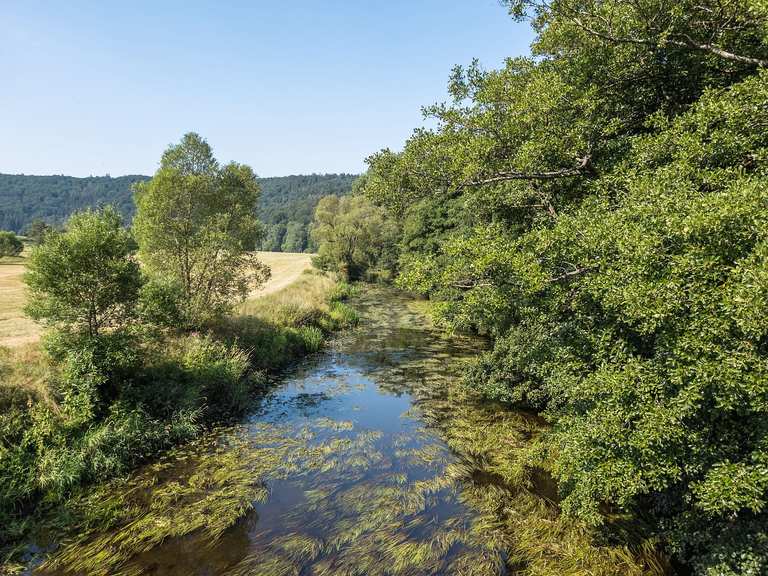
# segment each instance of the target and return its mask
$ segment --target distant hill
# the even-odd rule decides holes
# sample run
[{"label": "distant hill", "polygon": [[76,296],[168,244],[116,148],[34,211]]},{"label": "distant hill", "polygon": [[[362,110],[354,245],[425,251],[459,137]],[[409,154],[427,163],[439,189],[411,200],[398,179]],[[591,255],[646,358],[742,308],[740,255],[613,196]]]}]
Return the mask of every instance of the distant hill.
[{"label": "distant hill", "polygon": [[136,182],[149,179],[147,176],[136,175],[113,178],[109,176],[80,178],[56,175],[51,176],[11,175],[0,174],[0,229],[21,232],[33,219],[41,219],[51,224],[62,224],[71,213],[86,207],[112,204],[128,218],[132,217],[134,210],[131,187]]},{"label": "distant hill", "polygon": [[[117,177],[105,176],[81,178],[66,176],[0,175],[0,229],[21,232],[36,218],[52,224],[61,224],[74,212],[85,208],[112,204],[130,221],[135,211],[131,188],[134,183],[147,180],[149,176],[135,175]],[[301,252],[310,249],[307,229],[319,197],[330,194],[343,195],[349,193],[356,174],[314,174],[261,178],[262,194],[258,213],[266,228],[266,235],[262,246],[264,250]]]}]

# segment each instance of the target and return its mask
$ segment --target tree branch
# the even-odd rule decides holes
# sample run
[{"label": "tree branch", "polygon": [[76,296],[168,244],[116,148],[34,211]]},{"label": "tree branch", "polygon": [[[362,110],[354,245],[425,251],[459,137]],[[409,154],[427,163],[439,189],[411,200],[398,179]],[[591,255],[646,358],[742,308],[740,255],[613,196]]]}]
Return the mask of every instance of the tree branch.
[{"label": "tree branch", "polygon": [[[711,44],[704,44],[696,42],[689,36],[685,34],[678,34],[677,37],[683,39],[667,39],[665,43],[673,46],[698,50],[711,53],[725,59],[737,62],[749,64],[761,67],[768,67],[768,60],[735,54]],[[571,20],[587,33],[610,42],[617,43],[646,45],[658,48],[661,44],[657,41],[648,39],[617,36],[612,34],[598,31],[585,24],[580,18],[572,15]]]},{"label": "tree branch", "polygon": [[582,275],[595,270],[600,267],[597,265],[591,265],[572,270],[551,278],[547,281],[550,283],[555,283],[561,281],[566,280],[573,277]]},{"label": "tree branch", "polygon": [[491,176],[478,180],[466,182],[460,187],[469,186],[478,186],[507,181],[520,180],[550,180],[562,178],[579,176],[585,173],[591,167],[591,155],[587,155],[579,159],[579,163],[576,167],[562,169],[553,171],[537,172],[521,172],[511,171],[499,172]]}]

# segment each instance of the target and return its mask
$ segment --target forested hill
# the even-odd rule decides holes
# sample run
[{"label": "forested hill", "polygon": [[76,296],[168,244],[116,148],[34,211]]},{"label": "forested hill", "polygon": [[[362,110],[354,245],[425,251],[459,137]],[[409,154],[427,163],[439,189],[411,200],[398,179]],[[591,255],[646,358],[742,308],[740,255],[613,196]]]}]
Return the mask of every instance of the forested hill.
[{"label": "forested hill", "polygon": [[60,224],[72,213],[85,207],[112,204],[125,216],[129,218],[133,216],[134,208],[131,187],[136,182],[149,179],[147,176],[135,175],[117,177],[101,176],[81,178],[59,175],[44,176],[0,174],[0,229],[22,232],[29,223],[36,219],[41,219],[50,224]]},{"label": "forested hill", "polygon": [[[148,180],[149,176],[131,175],[118,177],[102,176],[81,178],[57,175],[51,176],[16,175],[0,174],[0,229],[21,232],[35,219],[40,219],[52,224],[60,224],[72,213],[87,207],[112,204],[128,219],[132,218],[135,209],[132,196],[132,185],[137,181]],[[270,250],[281,251],[284,245],[287,251],[302,251],[308,248],[308,225],[312,218],[312,213],[319,198],[329,194],[344,195],[348,193],[356,176],[349,174],[315,174],[265,178],[260,179],[262,190],[259,215],[268,230],[263,247]]]}]

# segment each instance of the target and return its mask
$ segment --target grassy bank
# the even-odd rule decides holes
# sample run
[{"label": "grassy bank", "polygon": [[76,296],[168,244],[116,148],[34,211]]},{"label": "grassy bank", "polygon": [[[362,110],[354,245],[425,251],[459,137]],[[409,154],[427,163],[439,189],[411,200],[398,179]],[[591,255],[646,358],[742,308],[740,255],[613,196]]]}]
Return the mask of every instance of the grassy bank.
[{"label": "grassy bank", "polygon": [[0,349],[0,545],[6,570],[10,570],[30,529],[54,507],[59,506],[86,485],[97,484],[123,474],[174,445],[191,440],[215,423],[244,413],[268,381],[268,375],[301,356],[320,350],[327,334],[357,321],[355,313],[341,302],[347,292],[329,275],[308,271],[284,289],[246,302],[237,313],[194,333],[158,330],[144,326],[101,338],[97,343],[80,339],[74,346],[69,336],[46,337],[41,343]]}]

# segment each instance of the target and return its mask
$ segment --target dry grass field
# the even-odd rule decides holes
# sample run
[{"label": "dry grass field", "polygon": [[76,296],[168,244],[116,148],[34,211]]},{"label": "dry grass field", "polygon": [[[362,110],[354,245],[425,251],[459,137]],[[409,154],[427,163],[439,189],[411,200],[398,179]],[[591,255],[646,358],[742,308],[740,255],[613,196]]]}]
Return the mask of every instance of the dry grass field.
[{"label": "dry grass field", "polygon": [[259,259],[269,266],[272,272],[271,278],[262,288],[253,291],[249,297],[251,299],[271,294],[279,291],[291,284],[297,281],[303,272],[311,267],[311,259],[313,255],[302,253],[257,252]]},{"label": "dry grass field", "polygon": [[[0,346],[15,348],[38,340],[41,332],[40,327],[23,313],[24,299],[23,275],[25,267],[23,258],[0,258]],[[298,253],[259,252],[258,257],[270,267],[273,273],[270,279],[262,288],[256,290],[249,296],[249,300],[260,298],[280,291],[299,280],[303,272],[311,267],[311,255]]]},{"label": "dry grass field", "polygon": [[0,260],[0,346],[16,347],[28,343],[36,341],[40,335],[40,329],[38,325],[24,315],[23,308],[25,300],[24,293],[23,275],[25,268],[22,258],[5,258]]}]

